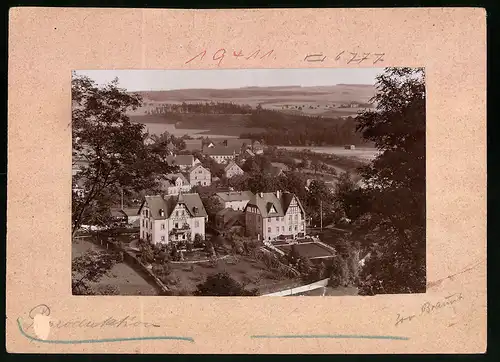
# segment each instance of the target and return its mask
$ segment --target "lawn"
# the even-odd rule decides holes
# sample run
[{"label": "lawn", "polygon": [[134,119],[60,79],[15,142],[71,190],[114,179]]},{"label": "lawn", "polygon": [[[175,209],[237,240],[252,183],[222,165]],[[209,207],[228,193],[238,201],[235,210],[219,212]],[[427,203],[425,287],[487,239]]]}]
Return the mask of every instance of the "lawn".
[{"label": "lawn", "polygon": [[[296,249],[300,256],[308,258],[327,256],[333,255],[331,251],[324,247],[316,243],[305,243],[301,244],[295,244]],[[292,250],[292,245],[278,245],[277,248],[288,254]]]},{"label": "lawn", "polygon": [[247,256],[231,257],[225,259],[219,260],[215,263],[198,263],[194,264],[180,263],[171,263],[172,271],[166,279],[169,288],[178,291],[183,291],[191,294],[197,289],[197,285],[205,281],[207,276],[225,271],[229,273],[233,279],[245,285],[247,289],[258,288],[260,295],[269,292],[284,289],[291,284],[295,285],[296,280],[284,278],[270,271],[263,262],[255,260]]},{"label": "lawn", "polygon": [[[107,276],[102,277],[100,281],[94,285],[99,286],[113,285],[119,288],[120,295],[158,295],[157,289],[146,281],[146,280],[133,269],[124,263],[117,263],[112,268]],[[106,250],[99,246],[85,239],[81,239],[73,241],[72,247],[73,258],[83,255],[87,250]]]}]

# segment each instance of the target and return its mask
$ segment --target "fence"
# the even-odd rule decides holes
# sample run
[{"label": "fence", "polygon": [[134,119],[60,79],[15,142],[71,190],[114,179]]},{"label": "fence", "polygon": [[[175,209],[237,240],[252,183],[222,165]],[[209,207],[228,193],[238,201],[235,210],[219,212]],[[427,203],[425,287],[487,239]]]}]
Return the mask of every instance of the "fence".
[{"label": "fence", "polygon": [[267,294],[263,295],[264,296],[285,296],[297,294],[317,289],[322,287],[326,287],[328,283],[328,278],[321,280],[310,284],[281,291]]}]

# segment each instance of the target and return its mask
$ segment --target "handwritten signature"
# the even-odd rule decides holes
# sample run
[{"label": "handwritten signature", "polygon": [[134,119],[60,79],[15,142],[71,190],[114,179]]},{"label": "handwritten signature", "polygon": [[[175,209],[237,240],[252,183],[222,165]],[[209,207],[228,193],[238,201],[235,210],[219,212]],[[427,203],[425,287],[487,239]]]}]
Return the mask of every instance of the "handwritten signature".
[{"label": "handwritten signature", "polygon": [[[126,315],[126,316],[116,318],[112,317],[108,317],[102,320],[94,320],[86,318],[80,318],[65,320],[56,320],[52,319],[48,322],[51,328],[102,328],[107,327],[122,328],[143,326],[144,327],[160,327],[160,325],[153,323],[138,321],[135,316]],[[39,304],[31,309],[29,313],[29,318],[31,321],[27,328],[28,329],[32,327],[34,323],[35,316],[40,314],[45,316],[49,316],[51,312],[50,308],[45,304]]]},{"label": "handwritten signature", "polygon": [[395,326],[401,325],[406,322],[409,322],[421,316],[426,315],[432,314],[441,309],[452,305],[464,299],[462,293],[455,293],[446,297],[442,300],[435,303],[427,302],[421,305],[420,312],[419,314],[412,314],[407,316],[403,316],[399,313],[397,314]]}]

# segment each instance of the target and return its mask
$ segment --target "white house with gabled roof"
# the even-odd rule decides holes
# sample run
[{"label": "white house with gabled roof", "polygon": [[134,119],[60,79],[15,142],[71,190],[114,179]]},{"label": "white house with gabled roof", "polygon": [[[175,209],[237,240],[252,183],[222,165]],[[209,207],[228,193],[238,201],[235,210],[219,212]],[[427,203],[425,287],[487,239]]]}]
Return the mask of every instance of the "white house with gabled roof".
[{"label": "white house with gabled roof", "polygon": [[151,196],[146,196],[138,212],[140,216],[140,238],[149,241],[154,244],[169,244],[184,241],[193,241],[196,234],[199,234],[205,240],[205,226],[208,216],[203,204],[198,194],[192,193],[187,194],[171,195],[163,197],[159,195]]}]

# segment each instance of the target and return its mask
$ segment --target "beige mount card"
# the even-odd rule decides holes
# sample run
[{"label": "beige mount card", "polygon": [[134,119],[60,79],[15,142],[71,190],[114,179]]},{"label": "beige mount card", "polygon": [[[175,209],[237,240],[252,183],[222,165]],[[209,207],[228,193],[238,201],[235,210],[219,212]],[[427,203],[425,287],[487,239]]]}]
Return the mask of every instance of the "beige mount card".
[{"label": "beige mount card", "polygon": [[[8,166],[6,312],[6,348],[11,353],[203,353],[373,354],[388,353],[483,353],[486,349],[487,332],[486,247],[486,14],[484,9],[460,8],[313,9],[197,10],[65,8],[25,8],[11,8],[9,29]],[[72,220],[72,128],[72,79],[79,74],[93,74],[120,71],[124,79],[136,71],[157,72],[158,76],[134,76],[144,80],[142,91],[159,79],[176,79],[183,89],[251,87],[269,86],[269,91],[303,85],[304,91],[317,85],[314,95],[295,95],[268,106],[262,101],[263,112],[275,111],[299,117],[333,114],[363,105],[336,105],[336,111],[310,102],[327,97],[327,84],[321,74],[364,74],[397,67],[425,70],[425,158],[425,224],[425,288],[415,293],[363,295],[328,295],[328,279],[293,296],[276,297],[256,296],[217,297],[186,295],[147,295],[139,292],[134,295],[74,295]],[[170,200],[185,206],[193,229],[205,224],[203,205],[198,204],[198,195],[178,192],[173,196],[150,197],[136,215],[141,233],[148,207],[155,222],[174,222]],[[250,196],[245,213],[282,213],[275,222],[288,222],[287,210],[296,210],[299,216],[303,207],[287,193],[256,193]],[[273,228],[265,226],[256,238],[269,255],[288,249],[333,251],[326,240],[310,239],[308,248],[299,240],[300,232],[295,232],[291,241],[278,242]],[[174,225],[171,234],[140,235],[141,239],[157,238],[160,245],[173,245],[173,237],[183,226]],[[235,93],[225,98],[232,102],[259,106],[249,96],[242,100]],[[170,261],[173,271],[202,270],[203,266],[178,266],[179,261]],[[312,217],[299,220],[299,231],[302,227],[319,229]],[[217,95],[203,96],[192,96],[198,102],[212,101]],[[339,148],[356,155],[357,148],[341,144]],[[348,85],[355,75],[329,85]],[[347,102],[353,87],[339,91]],[[215,151],[206,151],[207,157],[226,159]],[[230,272],[241,255],[232,262],[223,261]],[[175,259],[195,253],[175,251]],[[156,109],[161,102],[150,98],[150,106]],[[133,261],[119,264],[133,271]],[[103,251],[113,246],[101,240]],[[239,172],[236,166],[223,171]],[[310,119],[322,123],[323,116]],[[210,234],[207,224],[202,236]],[[309,255],[311,259],[331,257]]]}]

